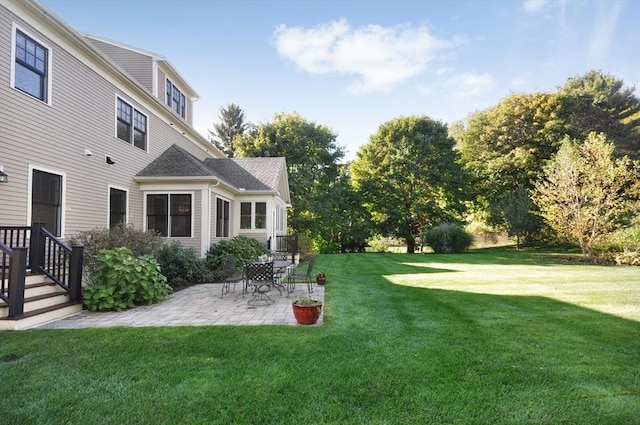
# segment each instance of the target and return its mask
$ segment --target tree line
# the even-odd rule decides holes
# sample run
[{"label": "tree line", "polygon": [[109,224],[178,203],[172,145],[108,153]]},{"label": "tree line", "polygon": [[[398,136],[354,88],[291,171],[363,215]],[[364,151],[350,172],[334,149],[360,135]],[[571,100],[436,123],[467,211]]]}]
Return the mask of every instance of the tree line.
[{"label": "tree line", "polygon": [[229,157],[284,156],[287,161],[293,208],[288,212],[291,231],[308,237],[319,252],[363,250],[366,240],[375,234],[406,239],[408,252],[414,252],[422,234],[428,229],[443,223],[482,222],[515,238],[518,244],[539,240],[568,242],[580,247],[586,255],[620,227],[640,225],[640,99],[621,80],[600,71],[592,71],[572,78],[554,92],[511,94],[492,107],[472,113],[465,119],[448,125],[425,116],[405,116],[383,123],[357,153],[354,161],[344,165],[344,149],[336,144],[337,135],[328,127],[311,122],[297,114],[279,113],[268,123],[248,123],[241,108],[233,103],[220,109],[220,124],[215,124],[210,139]]}]

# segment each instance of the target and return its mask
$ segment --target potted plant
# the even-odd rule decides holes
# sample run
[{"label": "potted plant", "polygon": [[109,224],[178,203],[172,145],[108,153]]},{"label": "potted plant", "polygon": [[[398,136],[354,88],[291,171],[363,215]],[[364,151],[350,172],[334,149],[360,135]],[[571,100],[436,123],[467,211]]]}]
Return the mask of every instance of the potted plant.
[{"label": "potted plant", "polygon": [[320,272],[316,274],[316,280],[317,284],[322,286],[323,285],[326,283],[326,274],[324,271],[320,271]]},{"label": "potted plant", "polygon": [[323,306],[321,301],[312,299],[309,296],[305,295],[299,297],[292,302],[294,316],[299,324],[306,325],[316,324]]}]

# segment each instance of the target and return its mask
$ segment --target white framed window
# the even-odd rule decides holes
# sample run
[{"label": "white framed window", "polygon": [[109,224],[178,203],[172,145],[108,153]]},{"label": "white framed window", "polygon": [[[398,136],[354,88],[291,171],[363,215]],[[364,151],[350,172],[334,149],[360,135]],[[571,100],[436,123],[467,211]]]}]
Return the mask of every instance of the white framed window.
[{"label": "white framed window", "polygon": [[240,207],[240,229],[266,229],[267,217],[266,206],[266,202],[241,202]]},{"label": "white framed window", "polygon": [[144,151],[147,151],[148,131],[148,116],[135,108],[121,98],[116,95],[116,137]]},{"label": "white framed window", "polygon": [[33,35],[19,27],[15,23],[12,25],[11,66],[11,86],[16,89],[26,94],[47,104],[51,105],[52,51],[48,46]]},{"label": "white framed window", "polygon": [[146,208],[146,229],[156,231],[166,237],[193,237],[192,229],[193,217],[193,193],[155,193],[146,195],[145,210]]},{"label": "white framed window", "polygon": [[177,114],[183,118],[187,117],[186,116],[186,98],[184,94],[180,91],[178,87],[173,84],[169,79],[166,79],[166,104]]},{"label": "white framed window", "polygon": [[286,219],[286,217],[287,209],[279,205],[276,208],[276,231],[280,232],[286,230],[286,224],[285,226]]},{"label": "white framed window", "polygon": [[128,190],[109,186],[109,198],[108,202],[109,208],[108,227],[112,228],[118,225],[127,225],[128,197]]},{"label": "white framed window", "polygon": [[230,226],[230,201],[217,197],[216,200],[216,237],[223,238],[228,238],[230,234],[229,232]]}]

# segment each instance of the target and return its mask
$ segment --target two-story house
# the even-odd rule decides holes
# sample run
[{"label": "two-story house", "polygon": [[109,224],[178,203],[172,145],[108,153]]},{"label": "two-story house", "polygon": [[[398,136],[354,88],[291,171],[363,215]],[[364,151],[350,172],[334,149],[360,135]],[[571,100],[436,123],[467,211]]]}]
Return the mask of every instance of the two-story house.
[{"label": "two-story house", "polygon": [[165,57],[154,53],[76,31],[40,3],[33,0],[0,0],[0,178],[0,226],[23,226],[38,222],[45,223],[46,228],[63,239],[79,231],[125,223],[144,229],[152,229],[204,254],[212,243],[239,235],[249,236],[266,242],[269,237],[286,234],[290,201],[285,158],[260,158],[228,159],[192,127],[194,103],[199,96]]}]

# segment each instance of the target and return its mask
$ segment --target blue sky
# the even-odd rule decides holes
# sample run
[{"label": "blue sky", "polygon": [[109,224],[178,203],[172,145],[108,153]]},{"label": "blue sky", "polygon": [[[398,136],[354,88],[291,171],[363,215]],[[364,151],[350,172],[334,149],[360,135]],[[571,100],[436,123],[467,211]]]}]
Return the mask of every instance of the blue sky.
[{"label": "blue sky", "polygon": [[640,0],[419,0],[415,1],[315,0],[260,1],[250,0],[42,0],[46,6],[76,29],[154,52],[166,57],[201,96],[194,108],[194,127],[204,135],[217,122],[220,108],[234,102],[244,110],[248,122],[270,122],[275,114],[296,112],[308,120],[328,127],[338,134],[337,142],[347,150],[346,160],[355,158],[355,153],[384,122],[403,115],[424,115],[448,123],[465,118],[470,113],[496,104],[511,93],[553,91],[571,77],[594,69],[609,73],[640,91]]}]

